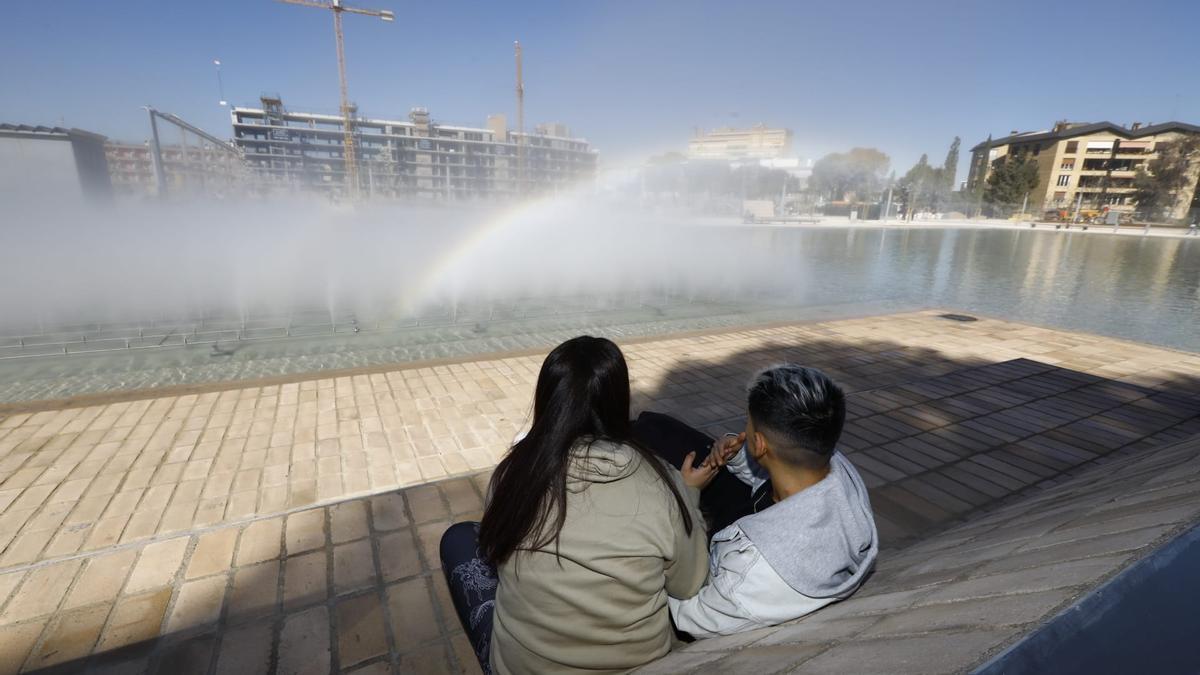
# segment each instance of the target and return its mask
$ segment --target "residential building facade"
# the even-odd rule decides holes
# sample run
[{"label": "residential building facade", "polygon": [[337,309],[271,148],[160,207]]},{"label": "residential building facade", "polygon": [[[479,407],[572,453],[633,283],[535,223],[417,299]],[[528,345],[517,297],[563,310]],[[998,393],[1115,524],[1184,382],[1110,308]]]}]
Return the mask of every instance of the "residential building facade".
[{"label": "residential building facade", "polygon": [[792,156],[793,135],[791,129],[771,128],[759,124],[747,129],[721,128],[706,132],[699,133],[689,141],[688,158],[700,160],[708,159],[734,161],[784,158]]},{"label": "residential building facade", "polygon": [[[245,192],[249,187],[241,158],[227,149],[214,147],[210,144],[199,143],[194,145],[182,144],[164,144],[161,149],[164,175],[170,193],[191,193],[220,196]],[[159,193],[150,143],[108,141],[104,148],[114,192],[121,196],[153,196]]]},{"label": "residential building facade", "polygon": [[[1176,122],[1144,126],[1136,123],[1126,127],[1107,122],[1091,123],[1073,123],[1057,122],[1050,131],[1018,132],[974,146],[967,185],[968,189],[981,189],[994,168],[1008,156],[1023,156],[1036,162],[1038,169],[1038,184],[1028,196],[1029,210],[1110,210],[1130,213],[1136,209],[1134,178],[1138,169],[1146,169],[1164,147],[1187,136],[1200,137],[1200,126]],[[1200,172],[1200,157],[1191,166],[1189,184],[1178,193],[1175,204],[1166,216],[1172,219],[1185,219],[1194,208]]]},{"label": "residential building facade", "polygon": [[[414,107],[406,120],[356,118],[352,126],[361,195],[412,197],[442,201],[498,199],[563,191],[594,178],[598,154],[585,139],[572,137],[562,124],[544,125],[525,135],[508,130],[504,115],[490,116],[484,128],[445,125],[434,121],[426,109]],[[248,166],[271,184],[343,195],[346,187],[343,117],[287,110],[279,97],[262,97],[260,108],[234,107],[231,112],[234,144],[242,150]]]}]

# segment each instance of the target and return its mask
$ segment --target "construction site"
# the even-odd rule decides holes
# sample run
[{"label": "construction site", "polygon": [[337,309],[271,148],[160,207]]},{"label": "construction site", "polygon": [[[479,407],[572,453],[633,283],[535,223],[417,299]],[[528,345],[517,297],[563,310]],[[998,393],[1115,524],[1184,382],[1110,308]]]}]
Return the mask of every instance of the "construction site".
[{"label": "construction site", "polygon": [[[350,187],[365,197],[410,197],[433,200],[511,199],[524,195],[560,192],[594,176],[597,154],[584,138],[572,138],[564,124],[539,125],[532,134],[508,130],[505,115],[490,115],[484,128],[439,124],[425,108],[412,108],[406,120],[376,119],[315,114],[286,109],[279,96],[263,96],[260,108],[232,108],[233,140],[249,166],[270,186],[287,189],[316,190],[338,197]],[[350,122],[352,153],[346,153],[346,124]],[[349,161],[356,161],[356,171],[349,170]]]},{"label": "construction site", "polygon": [[[438,122],[425,107],[413,107],[405,119],[362,117],[348,94],[342,16],[347,13],[394,21],[392,11],[351,7],[338,0],[279,0],[286,4],[329,10],[333,17],[339,84],[339,116],[287,109],[280,94],[262,94],[259,107],[230,106],[231,140],[224,140],[175,115],[148,107],[150,138],[141,142],[116,141],[81,129],[6,124],[0,138],[0,158],[15,167],[39,163],[39,173],[51,172],[55,184],[65,183],[90,199],[184,195],[220,198],[293,192],[315,192],[337,201],[373,198],[395,198],[437,202],[452,201],[507,200],[566,191],[595,177],[598,154],[584,138],[572,137],[566,124],[537,124],[531,134],[525,130],[521,43],[514,42],[516,129],[508,129],[506,114],[488,115],[485,127],[457,126]],[[59,152],[47,153],[42,140],[70,140],[73,158]],[[44,179],[26,174],[22,180],[35,186]],[[81,139],[103,148],[102,157],[88,147]],[[220,82],[220,60],[215,61]],[[221,105],[227,106],[222,88]]]}]

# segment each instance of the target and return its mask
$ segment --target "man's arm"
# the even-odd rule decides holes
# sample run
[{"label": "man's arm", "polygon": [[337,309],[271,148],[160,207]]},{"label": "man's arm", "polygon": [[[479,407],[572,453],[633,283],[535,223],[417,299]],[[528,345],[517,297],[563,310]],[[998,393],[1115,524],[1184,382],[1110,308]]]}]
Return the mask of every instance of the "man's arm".
[{"label": "man's arm", "polygon": [[768,472],[762,467],[749,455],[746,445],[744,444],[737,452],[725,465],[728,471],[744,483],[750,486],[752,492],[758,490],[769,478]]},{"label": "man's arm", "polygon": [[734,633],[757,627],[759,623],[736,599],[737,589],[745,579],[745,574],[758,555],[757,551],[746,552],[714,542],[711,553],[714,557],[719,556],[713,566],[713,574],[696,595],[686,599],[668,596],[668,606],[677,628],[698,638],[702,638]]},{"label": "man's arm", "polygon": [[708,583],[693,597],[682,600],[668,596],[670,612],[678,628],[698,638],[714,637],[775,625],[801,617],[830,603],[834,598],[811,598],[795,591],[762,558],[756,547],[738,532],[730,539],[722,541],[714,540],[711,553],[715,561]]}]

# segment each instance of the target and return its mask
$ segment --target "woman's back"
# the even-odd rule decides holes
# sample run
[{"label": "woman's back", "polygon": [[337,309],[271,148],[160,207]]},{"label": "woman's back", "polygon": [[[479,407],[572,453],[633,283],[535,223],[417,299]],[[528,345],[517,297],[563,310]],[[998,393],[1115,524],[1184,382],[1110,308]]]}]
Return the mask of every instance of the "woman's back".
[{"label": "woman's back", "polygon": [[[626,671],[653,660],[669,651],[672,637],[666,594],[684,598],[696,594],[707,576],[707,549],[702,527],[687,535],[676,499],[661,477],[642,455],[629,446],[601,441],[573,446],[567,489],[565,521],[556,543],[535,551],[518,551],[500,566],[491,656],[493,669],[498,673],[585,670],[590,673]],[[693,522],[703,523],[696,508],[698,493],[685,488],[673,475],[692,512]]]}]

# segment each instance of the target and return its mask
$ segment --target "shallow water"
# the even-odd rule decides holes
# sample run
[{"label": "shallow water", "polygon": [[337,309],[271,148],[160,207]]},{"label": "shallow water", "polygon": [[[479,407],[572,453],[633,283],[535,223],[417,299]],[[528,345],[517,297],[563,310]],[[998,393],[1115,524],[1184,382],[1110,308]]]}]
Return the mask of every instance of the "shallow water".
[{"label": "shallow water", "polygon": [[[358,317],[356,325],[340,319],[321,334],[289,338],[207,343],[0,360],[0,401],[21,401],[169,385],[232,380],[543,347],[584,332],[617,338],[660,335],[682,331],[939,307],[1117,337],[1200,352],[1200,240],[1023,230],[709,227],[686,230],[689,236],[721,243],[729,259],[694,263],[754,270],[753,283],[697,292],[659,280],[657,286],[610,297],[533,297],[444,307],[417,317]],[[105,335],[121,335],[122,328],[100,327]],[[261,326],[276,319],[263,317]]]}]

